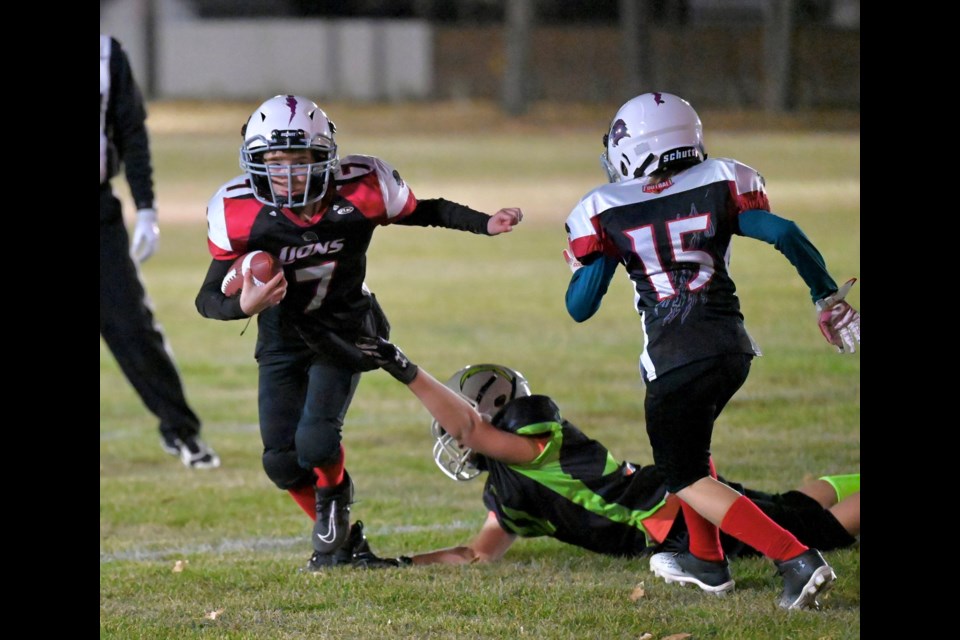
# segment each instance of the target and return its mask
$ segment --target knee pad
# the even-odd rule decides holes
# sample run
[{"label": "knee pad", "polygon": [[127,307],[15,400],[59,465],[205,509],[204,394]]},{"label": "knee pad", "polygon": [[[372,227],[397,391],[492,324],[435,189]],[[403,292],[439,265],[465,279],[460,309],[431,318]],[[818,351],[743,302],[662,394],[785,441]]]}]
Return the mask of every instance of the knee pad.
[{"label": "knee pad", "polygon": [[326,429],[298,430],[296,437],[296,447],[300,467],[312,470],[315,467],[321,467],[336,463],[340,460],[341,442],[340,428],[332,426]]},{"label": "knee pad", "polygon": [[298,462],[297,452],[293,450],[284,451],[276,450],[265,450],[262,459],[263,468],[269,478],[279,489],[286,490],[313,483],[314,479],[312,470],[304,469]]}]

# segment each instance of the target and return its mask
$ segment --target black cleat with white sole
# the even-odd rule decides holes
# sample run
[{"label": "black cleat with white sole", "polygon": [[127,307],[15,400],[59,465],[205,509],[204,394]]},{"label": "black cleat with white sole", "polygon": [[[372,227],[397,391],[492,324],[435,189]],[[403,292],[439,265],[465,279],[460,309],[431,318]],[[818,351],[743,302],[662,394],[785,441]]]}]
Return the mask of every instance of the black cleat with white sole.
[{"label": "black cleat with white sole", "polygon": [[312,540],[314,550],[321,554],[330,554],[344,546],[350,532],[349,516],[354,490],[351,478],[345,471],[343,481],[334,488],[316,488],[316,518],[313,530]]},{"label": "black cleat with white sole", "polygon": [[161,445],[165,452],[179,458],[186,467],[194,469],[213,469],[220,466],[220,458],[211,447],[195,436],[177,437],[169,437],[165,435],[161,439]]},{"label": "black cleat with white sole", "polygon": [[688,551],[680,552],[665,552],[654,554],[650,559],[650,568],[653,573],[668,583],[693,584],[706,592],[721,596],[726,594],[734,589],[735,583],[731,575],[727,561],[713,562],[700,559],[693,555]]},{"label": "black cleat with white sole", "polygon": [[791,610],[800,609],[819,609],[817,598],[832,586],[836,579],[836,574],[823,558],[819,551],[812,548],[789,560],[775,562],[779,573],[783,577],[784,583],[783,591],[778,602],[780,608]]}]

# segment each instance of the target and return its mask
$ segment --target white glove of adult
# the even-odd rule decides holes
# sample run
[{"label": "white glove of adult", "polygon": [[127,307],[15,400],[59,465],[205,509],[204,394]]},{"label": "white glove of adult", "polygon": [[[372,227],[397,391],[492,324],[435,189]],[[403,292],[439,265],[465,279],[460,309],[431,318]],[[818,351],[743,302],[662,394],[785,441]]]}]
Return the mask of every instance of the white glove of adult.
[{"label": "white glove of adult", "polygon": [[855,277],[845,283],[837,292],[816,302],[816,307],[818,311],[818,324],[822,334],[829,343],[837,347],[839,353],[854,353],[860,341],[860,314],[845,301],[845,297],[856,281]]},{"label": "white glove of adult", "polygon": [[137,210],[137,218],[132,237],[130,251],[131,257],[139,263],[145,262],[156,250],[159,242],[159,229],[156,210],[151,208]]}]

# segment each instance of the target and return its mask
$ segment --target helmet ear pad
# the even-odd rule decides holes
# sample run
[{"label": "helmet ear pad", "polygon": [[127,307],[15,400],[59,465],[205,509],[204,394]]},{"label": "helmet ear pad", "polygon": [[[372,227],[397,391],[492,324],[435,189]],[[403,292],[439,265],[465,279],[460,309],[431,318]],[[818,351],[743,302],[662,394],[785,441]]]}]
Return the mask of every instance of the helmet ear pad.
[{"label": "helmet ear pad", "polygon": [[562,419],[559,409],[550,397],[543,395],[531,395],[524,397],[519,397],[506,404],[493,418],[492,424],[502,430],[520,435],[534,435],[530,433],[524,433],[525,427],[543,423],[561,423]]}]

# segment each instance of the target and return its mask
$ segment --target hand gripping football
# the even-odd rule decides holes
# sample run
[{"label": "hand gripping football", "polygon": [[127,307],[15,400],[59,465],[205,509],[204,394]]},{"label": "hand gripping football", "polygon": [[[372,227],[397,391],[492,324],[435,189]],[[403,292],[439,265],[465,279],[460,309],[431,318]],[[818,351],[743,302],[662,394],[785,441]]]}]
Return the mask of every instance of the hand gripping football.
[{"label": "hand gripping football", "polygon": [[255,286],[261,286],[270,280],[282,270],[280,263],[273,255],[264,251],[257,250],[242,255],[235,260],[221,283],[221,292],[228,297],[236,295],[241,291],[244,281],[243,277],[248,271],[252,272],[253,279]]}]

